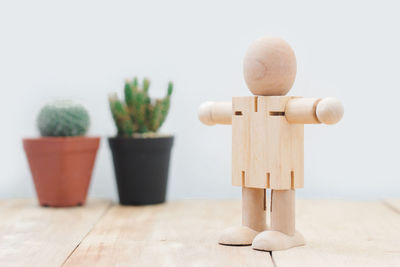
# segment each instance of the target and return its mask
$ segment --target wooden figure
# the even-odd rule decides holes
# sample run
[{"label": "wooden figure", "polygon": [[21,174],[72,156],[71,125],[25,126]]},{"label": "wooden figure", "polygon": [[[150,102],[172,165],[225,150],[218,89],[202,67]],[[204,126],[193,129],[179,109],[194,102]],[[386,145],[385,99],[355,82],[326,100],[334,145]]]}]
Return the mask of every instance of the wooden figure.
[{"label": "wooden figure", "polygon": [[[291,88],[294,82],[296,74],[296,58],[294,52],[287,42],[279,38],[264,37],[257,40],[248,48],[244,61],[244,76],[248,87],[255,96],[233,97],[231,102],[206,102],[201,105],[198,112],[200,121],[206,125],[225,124],[232,124],[232,185],[242,187],[242,226],[234,227],[224,230],[218,242],[224,245],[252,245],[253,249],[269,251],[282,250],[304,244],[304,238],[295,229],[295,190],[304,186],[304,124],[335,124],[342,118],[344,110],[342,104],[336,98],[328,98],[322,99],[285,96]],[[271,217],[270,228],[266,225],[266,189],[271,189]]]}]

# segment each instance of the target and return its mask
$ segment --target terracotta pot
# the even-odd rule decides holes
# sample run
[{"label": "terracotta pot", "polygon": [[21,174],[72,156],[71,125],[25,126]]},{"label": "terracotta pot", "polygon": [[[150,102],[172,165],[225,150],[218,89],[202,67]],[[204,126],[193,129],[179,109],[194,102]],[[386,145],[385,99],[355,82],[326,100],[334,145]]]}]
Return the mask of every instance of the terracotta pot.
[{"label": "terracotta pot", "polygon": [[43,137],[45,138],[23,139],[23,144],[28,160],[40,205],[45,206],[61,207],[81,205],[85,203],[92,172],[95,161],[97,151],[100,141],[100,137]]}]

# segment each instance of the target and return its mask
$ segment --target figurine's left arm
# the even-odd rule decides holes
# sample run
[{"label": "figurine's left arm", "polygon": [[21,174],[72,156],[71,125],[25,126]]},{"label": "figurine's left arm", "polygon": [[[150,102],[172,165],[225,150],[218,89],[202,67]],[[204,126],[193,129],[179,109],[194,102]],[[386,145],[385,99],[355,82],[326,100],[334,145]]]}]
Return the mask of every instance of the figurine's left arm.
[{"label": "figurine's left arm", "polygon": [[335,98],[329,97],[324,99],[314,98],[294,98],[288,101],[285,108],[285,116],[288,122],[294,124],[317,124],[321,123],[328,124],[335,124],[340,121],[343,116],[344,112],[344,108],[341,102]]}]

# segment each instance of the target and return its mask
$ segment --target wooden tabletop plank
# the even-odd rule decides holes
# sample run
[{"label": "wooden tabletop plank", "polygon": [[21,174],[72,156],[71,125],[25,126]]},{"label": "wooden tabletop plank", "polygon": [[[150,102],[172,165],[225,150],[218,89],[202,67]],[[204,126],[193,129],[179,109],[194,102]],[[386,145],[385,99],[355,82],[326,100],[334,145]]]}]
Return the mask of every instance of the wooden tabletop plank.
[{"label": "wooden tabletop plank", "polygon": [[400,215],[400,199],[387,199],[383,200],[383,203],[394,210],[395,211],[399,213]]},{"label": "wooden tabletop plank", "polygon": [[18,200],[0,200],[0,266],[60,266],[68,257],[84,237],[104,213],[111,203],[107,200],[90,200],[86,206],[69,208],[41,208],[34,199],[20,199]]},{"label": "wooden tabletop plank", "polygon": [[299,200],[297,204],[297,228],[306,238],[307,246],[295,248],[285,251],[272,252],[272,256],[277,267],[295,266],[400,266],[400,215],[380,202],[360,202],[315,200],[309,201]]},{"label": "wooden tabletop plank", "polygon": [[230,247],[218,245],[217,240],[220,233],[227,226],[240,225],[241,221],[240,201],[180,201],[160,205],[139,207],[113,206],[82,242],[66,262],[65,266],[273,266],[269,253],[252,250],[251,247]]}]

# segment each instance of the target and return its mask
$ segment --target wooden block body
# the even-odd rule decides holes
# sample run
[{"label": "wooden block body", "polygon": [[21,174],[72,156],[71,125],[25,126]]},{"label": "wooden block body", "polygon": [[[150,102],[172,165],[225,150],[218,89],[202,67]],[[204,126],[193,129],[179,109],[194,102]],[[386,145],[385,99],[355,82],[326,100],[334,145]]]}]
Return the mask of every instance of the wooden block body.
[{"label": "wooden block body", "polygon": [[232,122],[232,182],[234,186],[238,186],[258,188],[269,188],[278,190],[282,190],[296,188],[302,188],[304,183],[303,179],[304,173],[304,126],[301,124],[289,124],[285,116],[285,108],[288,101],[294,97],[286,96],[249,96],[247,97],[233,97],[232,102],[233,113]]}]

